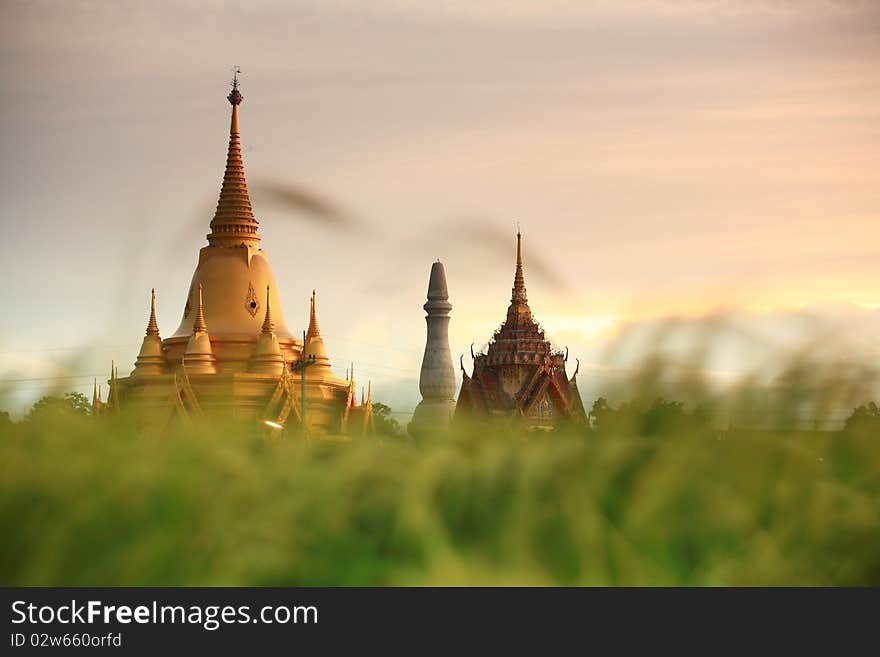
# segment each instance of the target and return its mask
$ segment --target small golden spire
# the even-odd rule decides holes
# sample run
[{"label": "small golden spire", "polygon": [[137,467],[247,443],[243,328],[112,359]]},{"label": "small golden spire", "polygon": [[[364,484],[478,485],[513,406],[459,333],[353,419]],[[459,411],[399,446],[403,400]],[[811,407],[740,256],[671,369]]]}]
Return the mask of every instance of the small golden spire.
[{"label": "small golden spire", "polygon": [[115,365],[115,361],[111,359],[111,375],[109,383],[108,397],[107,401],[113,408],[118,407],[118,392],[116,383],[117,373],[117,369]]},{"label": "small golden spire", "polygon": [[156,318],[155,301],[156,303],[155,290],[154,287],[151,291],[151,307],[150,314],[146,331],[146,335],[149,336],[159,337],[159,331]]},{"label": "small golden spire", "polygon": [[193,333],[207,332],[207,329],[204,317],[203,300],[202,285],[200,282],[198,289],[198,305],[197,312],[193,327]]},{"label": "small golden spire", "polygon": [[213,354],[211,344],[204,317],[203,294],[202,284],[198,286],[198,306],[197,313],[193,326],[193,330],[181,363],[186,374],[216,374],[216,358]]},{"label": "small golden spire", "polygon": [[266,293],[266,310],[264,320],[262,327],[262,333],[266,334],[270,334],[274,333],[275,329],[274,323],[271,317],[270,306],[270,289],[267,284]]},{"label": "small golden spire", "polygon": [[307,338],[312,338],[321,336],[316,316],[316,294],[314,288],[313,290],[310,302],[310,319],[307,334]]}]

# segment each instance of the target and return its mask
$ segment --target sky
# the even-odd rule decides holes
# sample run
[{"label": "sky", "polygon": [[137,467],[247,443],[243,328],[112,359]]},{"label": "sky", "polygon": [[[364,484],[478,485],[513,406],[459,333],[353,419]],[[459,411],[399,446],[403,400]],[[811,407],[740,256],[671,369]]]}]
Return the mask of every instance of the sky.
[{"label": "sky", "polygon": [[131,368],[145,328],[150,287],[157,290],[160,330],[174,331],[219,192],[227,142],[231,67],[242,68],[241,138],[251,196],[291,331],[307,326],[309,291],[317,289],[321,328],[337,375],[353,360],[361,379],[372,379],[375,394],[403,414],[414,408],[425,327],[422,310],[431,262],[445,262],[453,306],[450,344],[456,357],[484,345],[504,316],[513,276],[516,224],[524,235],[526,281],[533,311],[553,342],[581,360],[581,389],[597,395],[624,342],[630,361],[650,347],[655,329],[721,315],[737,326],[712,367],[724,372],[745,370],[819,325],[866,361],[880,361],[880,4],[855,0],[433,1],[382,0],[139,2],[4,0],[0,5],[0,153],[0,190],[4,253],[0,268],[0,381],[15,393],[5,405],[16,413],[53,386],[90,393],[93,377],[107,378],[112,358],[124,373]]}]

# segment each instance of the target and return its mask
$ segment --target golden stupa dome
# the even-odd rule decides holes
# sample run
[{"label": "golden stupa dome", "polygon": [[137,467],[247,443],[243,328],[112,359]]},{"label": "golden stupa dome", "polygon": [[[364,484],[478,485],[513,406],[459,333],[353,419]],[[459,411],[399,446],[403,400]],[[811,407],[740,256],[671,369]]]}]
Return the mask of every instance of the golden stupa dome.
[{"label": "golden stupa dome", "polygon": [[266,255],[263,251],[248,246],[230,247],[216,247],[208,246],[201,250],[198,264],[192,279],[181,323],[172,337],[188,336],[192,333],[197,292],[200,285],[203,291],[205,321],[211,338],[256,339],[260,334],[265,312],[265,291],[268,286],[276,335],[280,338],[293,338],[286,326],[277,293],[275,280]]},{"label": "golden stupa dome", "polygon": [[238,109],[243,99],[235,79],[228,99],[232,106],[231,124],[225,172],[215,215],[210,224],[211,232],[207,235],[208,245],[200,250],[198,263],[192,278],[179,327],[163,344],[171,360],[179,359],[193,332],[200,288],[203,301],[204,323],[222,370],[237,369],[246,363],[261,333],[267,299],[263,291],[269,289],[268,300],[271,304],[275,335],[286,357],[292,359],[302,347],[287,328],[267,254],[260,247],[260,237],[248,193],[241,152]]}]

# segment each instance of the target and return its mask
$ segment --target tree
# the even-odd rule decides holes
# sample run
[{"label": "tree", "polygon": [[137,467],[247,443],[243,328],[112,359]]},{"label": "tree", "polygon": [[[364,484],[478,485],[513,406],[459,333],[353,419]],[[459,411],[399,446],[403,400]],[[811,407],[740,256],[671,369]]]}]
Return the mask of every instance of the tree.
[{"label": "tree", "polygon": [[400,437],[404,434],[402,428],[398,422],[391,417],[391,408],[388,406],[379,402],[372,402],[374,428],[377,434],[393,437]]},{"label": "tree", "polygon": [[608,403],[606,398],[600,396],[593,404],[588,414],[588,419],[589,425],[593,430],[598,431],[608,430],[611,419],[616,412]]},{"label": "tree", "polygon": [[686,411],[682,402],[670,401],[659,397],[649,406],[645,406],[644,402],[624,402],[616,408],[611,407],[605,398],[599,398],[594,403],[588,415],[590,427],[596,432],[604,434],[652,436],[673,434],[686,431],[702,431],[710,426],[710,415],[705,407],[691,412]]},{"label": "tree", "polygon": [[25,416],[25,421],[31,421],[43,419],[56,419],[71,415],[76,416],[85,416],[90,414],[91,404],[86,396],[78,392],[65,393],[63,397],[48,395],[38,400]]},{"label": "tree", "polygon": [[850,417],[846,420],[844,429],[849,432],[876,432],[880,433],[880,407],[874,402],[862,405],[854,409]]},{"label": "tree", "polygon": [[684,410],[682,402],[669,401],[658,397],[644,414],[641,419],[642,435],[653,435],[668,434],[687,427],[690,419]]}]

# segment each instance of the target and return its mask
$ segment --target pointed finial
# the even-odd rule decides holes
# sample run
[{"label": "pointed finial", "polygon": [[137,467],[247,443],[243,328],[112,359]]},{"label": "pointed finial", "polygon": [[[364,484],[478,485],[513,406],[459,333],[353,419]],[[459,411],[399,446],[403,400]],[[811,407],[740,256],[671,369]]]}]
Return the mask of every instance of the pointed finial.
[{"label": "pointed finial", "polygon": [[264,320],[262,327],[262,333],[267,334],[274,333],[275,328],[274,323],[271,317],[270,306],[270,288],[267,284],[266,293],[266,310]]},{"label": "pointed finial", "polygon": [[361,406],[364,406],[365,404],[365,397],[364,392],[364,388],[362,385],[361,396]]},{"label": "pointed finial", "polygon": [[147,336],[159,337],[159,331],[156,318],[156,312],[155,305],[156,301],[155,290],[154,287],[151,291],[151,301],[150,314],[146,331]]},{"label": "pointed finial", "polygon": [[93,408],[96,406],[98,398],[98,391],[97,378],[94,379],[93,389],[93,393],[92,404]]},{"label": "pointed finial", "polygon": [[230,103],[234,106],[238,105],[243,101],[243,97],[238,88],[239,84],[238,75],[242,72],[239,66],[233,67],[234,76],[231,83],[232,89],[227,97]]},{"label": "pointed finial", "polygon": [[239,87],[240,67],[235,67],[231,91],[227,97],[232,106],[231,111],[229,141],[225,170],[215,214],[211,222],[211,232],[207,237],[210,246],[236,247],[244,245],[256,248],[259,244],[258,223],[254,215],[247,188],[241,145],[239,121],[239,106],[243,100]]},{"label": "pointed finial", "polygon": [[198,287],[198,302],[196,318],[195,318],[193,326],[193,333],[206,332],[207,329],[204,317],[203,298],[203,293],[202,284],[200,283]]},{"label": "pointed finial", "polygon": [[517,231],[517,266],[521,268],[523,263],[522,260],[522,235],[518,224]]},{"label": "pointed finial", "polygon": [[307,337],[312,338],[321,336],[316,316],[316,294],[314,289],[313,289],[310,301],[310,319],[307,333]]},{"label": "pointed finial", "polygon": [[98,386],[98,402],[99,404],[102,403],[102,386]]},{"label": "pointed finial", "polygon": [[371,380],[368,380],[367,393],[367,405],[371,405],[372,402],[371,397]]},{"label": "pointed finial", "polygon": [[517,239],[516,262],[516,267],[511,301],[525,303],[527,300],[523,269],[522,246],[522,236],[518,225],[517,228]]}]

